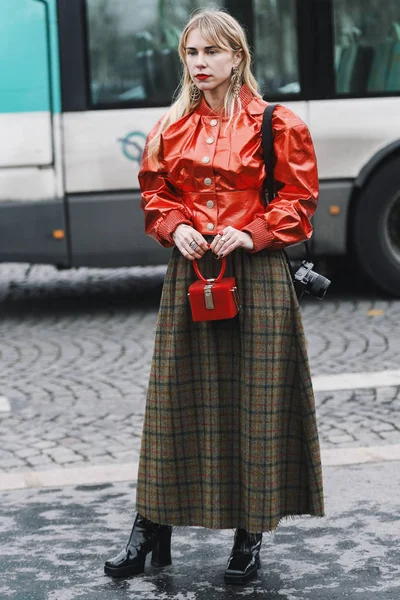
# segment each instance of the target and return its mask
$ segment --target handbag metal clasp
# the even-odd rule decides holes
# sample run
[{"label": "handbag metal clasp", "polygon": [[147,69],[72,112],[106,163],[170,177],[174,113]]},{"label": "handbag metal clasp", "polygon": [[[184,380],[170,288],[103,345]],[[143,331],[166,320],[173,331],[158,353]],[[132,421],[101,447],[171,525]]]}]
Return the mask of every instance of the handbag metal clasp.
[{"label": "handbag metal clasp", "polygon": [[235,287],[231,288],[231,290],[233,297],[237,310],[241,309],[240,308],[240,301],[236,285]]},{"label": "handbag metal clasp", "polygon": [[211,310],[215,308],[213,299],[212,290],[212,284],[208,284],[204,286],[204,292],[205,306],[207,310]]}]

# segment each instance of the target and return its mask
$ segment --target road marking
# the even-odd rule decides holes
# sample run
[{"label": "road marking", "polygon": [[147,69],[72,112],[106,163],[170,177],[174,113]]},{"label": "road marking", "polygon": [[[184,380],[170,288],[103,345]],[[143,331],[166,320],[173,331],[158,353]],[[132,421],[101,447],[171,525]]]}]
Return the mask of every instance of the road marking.
[{"label": "road marking", "polygon": [[400,385],[400,370],[388,370],[384,371],[355,373],[345,373],[334,375],[325,375],[313,377],[313,387],[315,392],[356,389],[387,387]]},{"label": "road marking", "polygon": [[9,401],[6,397],[2,396],[0,396],[0,413],[6,412],[10,412],[11,410],[10,402]]},{"label": "road marking", "polygon": [[67,486],[86,485],[92,485],[108,483],[127,482],[136,482],[138,474],[138,463],[130,463],[122,464],[119,463],[115,464],[98,465],[75,468],[61,468],[42,471],[26,471],[3,474],[0,474],[0,491],[16,489],[37,488],[54,488]]},{"label": "road marking", "polygon": [[336,466],[343,466],[370,463],[375,463],[395,461],[400,461],[400,444],[393,444],[391,445],[374,446],[364,447],[341,448],[329,449],[322,449],[321,456],[323,467]]},{"label": "road marking", "polygon": [[[43,471],[30,471],[0,474],[0,491],[36,488],[55,488],[67,486],[88,485],[98,485],[108,483],[128,482],[136,483],[138,474],[138,463],[112,464],[49,470]],[[393,461],[400,461],[400,444],[395,445],[328,449],[322,449],[322,463],[324,468],[329,467],[345,466],[361,464],[369,464]]]}]

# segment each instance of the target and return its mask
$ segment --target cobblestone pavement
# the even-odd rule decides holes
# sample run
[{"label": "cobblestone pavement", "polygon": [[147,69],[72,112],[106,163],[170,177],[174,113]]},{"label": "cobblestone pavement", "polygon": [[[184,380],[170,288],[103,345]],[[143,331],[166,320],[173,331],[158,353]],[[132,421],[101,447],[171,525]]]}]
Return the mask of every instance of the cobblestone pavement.
[{"label": "cobblestone pavement", "polygon": [[[0,394],[8,398],[11,404],[11,412],[0,413],[0,473],[27,470],[42,470],[62,466],[132,462],[138,459],[145,396],[164,267],[111,270],[82,270],[58,272],[50,266],[0,265]],[[308,298],[301,303],[313,375],[400,369],[400,302],[375,293],[337,286],[323,302]],[[328,448],[400,443],[400,425],[398,421],[400,398],[398,386],[385,388],[317,393],[317,402],[322,446]]]}]

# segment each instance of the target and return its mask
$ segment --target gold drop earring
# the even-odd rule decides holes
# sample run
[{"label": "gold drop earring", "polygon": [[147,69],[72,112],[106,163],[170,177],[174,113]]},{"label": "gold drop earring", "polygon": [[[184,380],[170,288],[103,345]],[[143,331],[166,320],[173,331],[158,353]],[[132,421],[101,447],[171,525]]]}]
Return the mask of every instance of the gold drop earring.
[{"label": "gold drop earring", "polygon": [[189,96],[191,104],[195,105],[199,102],[201,97],[201,93],[198,87],[192,82],[191,81],[189,92]]},{"label": "gold drop earring", "polygon": [[240,73],[239,72],[239,67],[235,66],[232,71],[231,81],[232,87],[232,93],[235,99],[239,97],[241,86],[242,88],[242,78]]}]

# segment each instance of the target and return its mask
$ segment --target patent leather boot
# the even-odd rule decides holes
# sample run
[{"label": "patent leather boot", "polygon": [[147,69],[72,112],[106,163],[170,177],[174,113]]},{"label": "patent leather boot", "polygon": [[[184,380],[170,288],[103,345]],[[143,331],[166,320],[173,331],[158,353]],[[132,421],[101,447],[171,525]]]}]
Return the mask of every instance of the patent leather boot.
[{"label": "patent leather boot", "polygon": [[170,547],[172,527],[157,524],[137,514],[126,549],[119,553],[116,557],[106,561],[104,567],[104,572],[113,577],[126,577],[143,573],[147,554],[152,553],[152,565],[158,567],[166,566],[171,564],[171,554]]},{"label": "patent leather boot", "polygon": [[233,547],[229,558],[227,567],[224,578],[226,583],[231,584],[243,584],[255,577],[260,566],[260,560],[259,556],[262,539],[262,533],[251,534],[243,529],[237,529],[235,535]]}]

